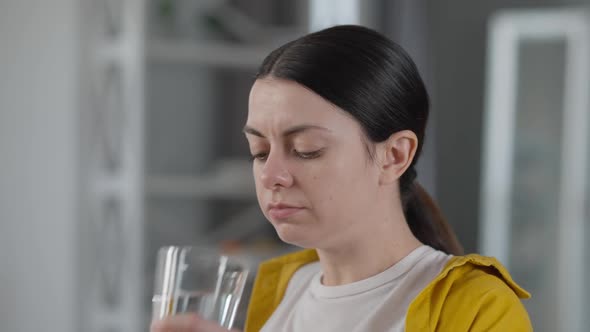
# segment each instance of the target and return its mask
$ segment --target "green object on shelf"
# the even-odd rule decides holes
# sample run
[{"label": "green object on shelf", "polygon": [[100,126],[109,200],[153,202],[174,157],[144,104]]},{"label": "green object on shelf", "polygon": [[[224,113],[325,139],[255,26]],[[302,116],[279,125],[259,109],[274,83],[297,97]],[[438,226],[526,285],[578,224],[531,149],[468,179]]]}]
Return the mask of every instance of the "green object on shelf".
[{"label": "green object on shelf", "polygon": [[208,29],[221,36],[225,39],[229,41],[236,42],[242,42],[239,38],[232,33],[214,13],[204,13],[199,16],[204,23],[207,28]]},{"label": "green object on shelf", "polygon": [[158,4],[158,9],[159,15],[163,18],[167,18],[171,19],[174,15],[174,11],[175,7],[174,1],[170,0],[160,0]]}]

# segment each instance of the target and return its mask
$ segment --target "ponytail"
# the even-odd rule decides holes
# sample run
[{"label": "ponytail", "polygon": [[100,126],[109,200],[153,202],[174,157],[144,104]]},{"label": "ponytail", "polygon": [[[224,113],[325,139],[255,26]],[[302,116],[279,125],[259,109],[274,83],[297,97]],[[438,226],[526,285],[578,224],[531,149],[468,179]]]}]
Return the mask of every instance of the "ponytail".
[{"label": "ponytail", "polygon": [[463,249],[451,227],[446,221],[437,205],[423,187],[416,181],[412,181],[402,192],[402,200],[405,216],[412,232],[421,242],[445,253],[455,255],[463,255]]}]

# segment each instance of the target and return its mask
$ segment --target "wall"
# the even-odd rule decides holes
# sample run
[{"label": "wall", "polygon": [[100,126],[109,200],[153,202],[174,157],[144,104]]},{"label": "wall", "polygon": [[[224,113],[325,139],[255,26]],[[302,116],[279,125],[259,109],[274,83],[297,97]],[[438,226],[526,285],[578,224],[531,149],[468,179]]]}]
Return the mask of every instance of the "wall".
[{"label": "wall", "polygon": [[13,332],[30,331],[54,331],[73,332],[75,324],[75,263],[76,210],[77,120],[76,106],[77,68],[77,2],[73,0],[0,1],[0,323],[0,330]]}]

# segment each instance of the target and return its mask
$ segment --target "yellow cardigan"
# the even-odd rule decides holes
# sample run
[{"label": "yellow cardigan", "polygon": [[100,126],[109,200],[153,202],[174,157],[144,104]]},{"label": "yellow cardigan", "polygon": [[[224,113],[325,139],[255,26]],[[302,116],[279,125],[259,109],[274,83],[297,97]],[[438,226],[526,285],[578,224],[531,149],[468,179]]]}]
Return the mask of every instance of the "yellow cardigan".
[{"label": "yellow cardigan", "polygon": [[[519,298],[530,298],[530,294],[514,282],[505,268],[494,258],[472,254],[464,256],[453,256],[438,276],[419,293],[409,306],[406,316],[406,332],[423,331],[532,331],[532,326],[527,313]],[[302,251],[275,258],[262,264],[259,268],[249,305],[245,332],[259,331],[280,303],[285,292],[290,279],[297,270],[304,265],[319,260],[316,251],[312,249]]]}]

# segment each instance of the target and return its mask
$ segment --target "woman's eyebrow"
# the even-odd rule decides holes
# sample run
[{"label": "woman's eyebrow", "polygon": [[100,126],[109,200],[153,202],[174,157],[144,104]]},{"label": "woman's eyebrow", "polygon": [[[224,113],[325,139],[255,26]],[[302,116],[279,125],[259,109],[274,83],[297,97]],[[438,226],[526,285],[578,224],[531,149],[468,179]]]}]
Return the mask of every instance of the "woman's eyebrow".
[{"label": "woman's eyebrow", "polygon": [[242,132],[245,134],[249,134],[260,137],[265,138],[265,136],[257,130],[247,125],[242,129]]},{"label": "woman's eyebrow", "polygon": [[[315,125],[304,124],[298,125],[288,128],[281,134],[286,137],[306,131],[313,130],[332,131],[327,128]],[[247,125],[243,129],[244,134],[249,134],[263,138],[266,138],[261,132]]]}]

